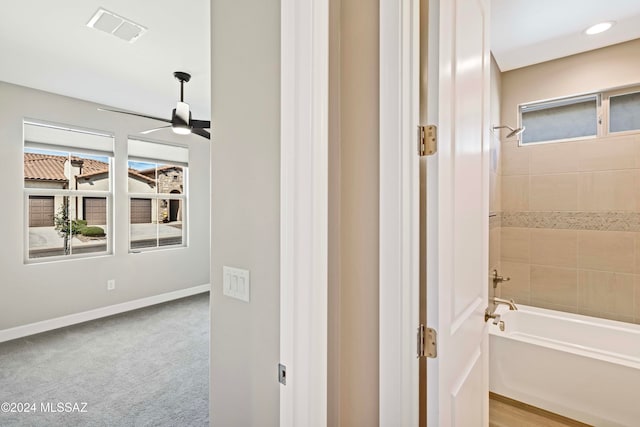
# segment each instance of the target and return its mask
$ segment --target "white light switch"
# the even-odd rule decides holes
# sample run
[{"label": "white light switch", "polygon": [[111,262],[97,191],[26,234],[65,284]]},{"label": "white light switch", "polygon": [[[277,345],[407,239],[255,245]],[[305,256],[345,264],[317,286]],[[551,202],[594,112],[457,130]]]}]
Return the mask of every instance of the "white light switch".
[{"label": "white light switch", "polygon": [[250,274],[248,270],[224,266],[223,267],[223,294],[230,297],[242,300],[246,302],[250,302]]}]

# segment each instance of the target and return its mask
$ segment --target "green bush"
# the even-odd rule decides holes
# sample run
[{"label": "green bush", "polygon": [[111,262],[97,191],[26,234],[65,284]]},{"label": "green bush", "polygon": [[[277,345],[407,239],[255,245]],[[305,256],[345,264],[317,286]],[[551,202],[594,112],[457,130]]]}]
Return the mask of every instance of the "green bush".
[{"label": "green bush", "polygon": [[82,228],[87,226],[87,220],[83,220],[79,219],[72,221],[79,227],[77,228]]},{"label": "green bush", "polygon": [[83,235],[89,237],[101,237],[105,236],[105,233],[103,228],[95,226],[90,226],[88,227],[84,227],[80,228],[79,232]]}]

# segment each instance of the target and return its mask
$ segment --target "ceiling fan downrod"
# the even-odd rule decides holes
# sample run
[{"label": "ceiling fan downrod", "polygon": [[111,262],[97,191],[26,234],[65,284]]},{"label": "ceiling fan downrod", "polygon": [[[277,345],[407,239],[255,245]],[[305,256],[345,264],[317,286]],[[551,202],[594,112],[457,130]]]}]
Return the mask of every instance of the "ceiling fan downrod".
[{"label": "ceiling fan downrod", "polygon": [[189,81],[191,77],[189,73],[177,71],[175,72],[174,73],[174,77],[180,81],[180,102],[184,102],[184,83]]}]

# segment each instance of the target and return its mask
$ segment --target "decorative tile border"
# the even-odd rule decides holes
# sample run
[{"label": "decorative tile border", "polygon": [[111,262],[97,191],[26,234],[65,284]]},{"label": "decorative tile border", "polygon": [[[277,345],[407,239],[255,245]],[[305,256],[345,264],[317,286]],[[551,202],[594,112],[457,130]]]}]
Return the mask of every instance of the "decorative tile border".
[{"label": "decorative tile border", "polygon": [[621,231],[640,232],[640,212],[588,212],[566,211],[564,212],[502,212],[501,217],[501,227],[508,227],[537,228],[556,229],[588,230],[601,231]]},{"label": "decorative tile border", "polygon": [[501,227],[503,213],[501,212],[491,212],[489,216],[489,228],[490,230],[496,228]]}]

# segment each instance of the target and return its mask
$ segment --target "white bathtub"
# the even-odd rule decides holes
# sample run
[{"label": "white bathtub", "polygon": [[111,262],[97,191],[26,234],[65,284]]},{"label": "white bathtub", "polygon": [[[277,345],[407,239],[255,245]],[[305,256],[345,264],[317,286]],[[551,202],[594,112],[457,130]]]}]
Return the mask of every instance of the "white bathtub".
[{"label": "white bathtub", "polygon": [[631,324],[518,305],[519,311],[509,311],[506,306],[500,306],[498,312],[505,323],[505,329],[502,333],[497,326],[490,325],[490,391],[580,421],[600,427],[618,426],[633,427],[640,426],[640,325]]}]

